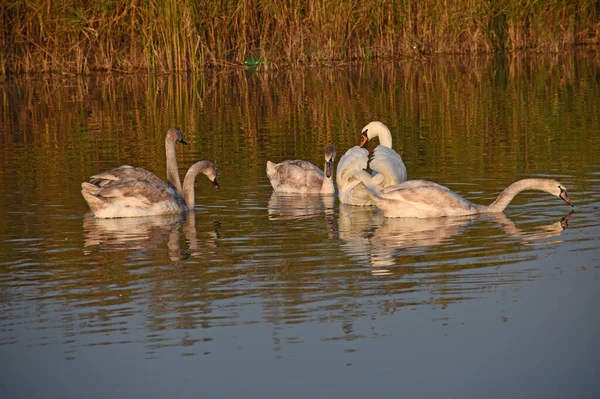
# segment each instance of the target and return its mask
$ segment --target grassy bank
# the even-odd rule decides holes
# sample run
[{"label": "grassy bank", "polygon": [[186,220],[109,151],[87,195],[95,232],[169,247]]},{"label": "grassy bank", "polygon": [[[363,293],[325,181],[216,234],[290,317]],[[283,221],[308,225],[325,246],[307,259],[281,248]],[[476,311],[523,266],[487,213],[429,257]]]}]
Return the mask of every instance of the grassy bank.
[{"label": "grassy bank", "polygon": [[580,0],[348,0],[101,0],[5,0],[0,7],[0,74],[39,72],[87,73],[94,70],[139,71],[163,72],[199,70],[207,67],[243,65],[249,59],[266,60],[276,65],[337,63],[355,59],[370,59],[445,53],[474,53],[524,49],[560,51],[580,44],[600,44],[600,0]]}]

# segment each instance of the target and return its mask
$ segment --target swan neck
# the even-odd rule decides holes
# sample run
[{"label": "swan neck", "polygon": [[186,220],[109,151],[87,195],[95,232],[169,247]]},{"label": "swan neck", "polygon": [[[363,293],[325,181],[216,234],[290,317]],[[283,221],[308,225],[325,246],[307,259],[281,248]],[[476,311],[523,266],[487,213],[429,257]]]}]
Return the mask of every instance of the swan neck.
[{"label": "swan neck", "polygon": [[328,178],[326,172],[328,166],[326,161],[324,168],[324,174],[322,186],[320,192],[322,194],[335,194],[335,189],[334,185],[333,180],[334,171],[332,170],[331,174]]},{"label": "swan neck", "polygon": [[166,138],[165,142],[165,146],[167,169],[167,179],[176,190],[180,192],[182,191],[181,183],[178,171],[178,167],[176,153],[176,143],[174,140]]},{"label": "swan neck", "polygon": [[194,209],[195,203],[195,179],[199,172],[199,170],[195,168],[190,168],[186,174],[183,185],[182,192],[182,196],[189,211]]},{"label": "swan neck", "polygon": [[380,145],[390,148],[392,148],[392,138],[390,130],[386,128],[380,130],[378,136]]},{"label": "swan neck", "polygon": [[187,172],[184,179],[182,192],[182,196],[184,200],[188,210],[193,210],[195,203],[195,180],[198,174],[202,173],[206,174],[205,172],[209,166],[209,162],[205,161],[199,161],[191,166]]},{"label": "swan neck", "polygon": [[497,198],[494,202],[487,207],[487,212],[497,212],[495,213],[503,212],[513,199],[518,194],[523,191],[528,190],[539,190],[546,191],[539,182],[539,179],[524,179],[513,183],[506,188]]}]

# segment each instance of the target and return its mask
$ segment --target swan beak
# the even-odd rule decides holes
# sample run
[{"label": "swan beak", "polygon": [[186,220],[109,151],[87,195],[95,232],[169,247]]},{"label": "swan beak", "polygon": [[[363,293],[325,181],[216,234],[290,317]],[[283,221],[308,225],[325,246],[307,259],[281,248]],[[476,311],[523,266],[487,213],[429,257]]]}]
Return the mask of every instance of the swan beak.
[{"label": "swan beak", "polygon": [[177,140],[181,143],[186,145],[189,143],[184,140],[186,139],[183,139],[183,137],[179,140]]},{"label": "swan beak", "polygon": [[216,176],[214,180],[212,180],[212,183],[216,190],[220,190],[220,186],[218,182]]},{"label": "swan beak", "polygon": [[565,201],[565,202],[573,207],[574,206],[572,202],[570,200],[567,195],[567,192],[564,190],[562,190],[559,196],[561,196],[559,197]]},{"label": "swan beak", "polygon": [[369,139],[367,135],[367,131],[365,129],[365,131],[361,133],[361,137],[360,146],[362,148],[366,145]]},{"label": "swan beak", "polygon": [[326,162],[325,173],[326,177],[329,178],[332,176],[333,168],[334,166],[333,161],[331,158],[330,160]]}]

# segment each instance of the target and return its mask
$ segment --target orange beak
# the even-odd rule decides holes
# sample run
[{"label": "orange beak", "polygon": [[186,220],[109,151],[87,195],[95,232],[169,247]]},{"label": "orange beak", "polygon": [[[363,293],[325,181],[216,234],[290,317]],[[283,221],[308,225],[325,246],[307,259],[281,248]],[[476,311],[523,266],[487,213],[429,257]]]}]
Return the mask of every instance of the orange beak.
[{"label": "orange beak", "polygon": [[363,148],[367,143],[369,139],[366,133],[362,133],[361,136],[360,147]]}]

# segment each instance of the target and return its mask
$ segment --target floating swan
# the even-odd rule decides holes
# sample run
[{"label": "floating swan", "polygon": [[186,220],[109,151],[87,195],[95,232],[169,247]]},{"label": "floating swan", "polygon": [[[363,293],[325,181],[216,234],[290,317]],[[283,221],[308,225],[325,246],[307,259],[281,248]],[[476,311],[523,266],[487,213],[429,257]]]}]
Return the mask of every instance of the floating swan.
[{"label": "floating swan", "polygon": [[372,183],[372,178],[365,170],[355,175],[369,190],[369,194],[375,205],[382,210],[386,217],[408,217],[419,218],[470,215],[488,213],[501,213],[518,193],[527,190],[540,190],[559,197],[569,204],[573,206],[567,195],[566,188],[556,180],[548,179],[525,179],[515,182],[505,189],[492,204],[487,206],[475,204],[463,198],[446,187],[429,181],[419,180],[408,181],[382,189]]},{"label": "floating swan", "polygon": [[301,160],[287,160],[277,164],[267,161],[266,173],[275,192],[280,193],[292,193],[313,194],[334,195],[335,189],[332,178],[336,153],[336,147],[333,145],[327,145],[325,152],[325,166],[323,171],[313,164],[309,162]]},{"label": "floating swan", "polygon": [[167,184],[161,181],[157,183],[152,180],[114,180],[101,185],[84,182],[82,186],[82,194],[95,216],[99,218],[137,217],[159,215],[171,215],[193,209],[195,204],[195,195],[194,184],[196,176],[200,173],[206,175],[218,190],[217,169],[211,161],[199,161],[191,166],[185,176],[181,194],[175,191]]},{"label": "floating swan", "polygon": [[365,206],[373,205],[367,189],[355,176],[357,172],[366,170],[368,161],[368,151],[364,147],[371,138],[379,137],[380,144],[375,148],[373,157],[368,166],[373,170],[372,183],[381,189],[407,180],[407,170],[399,154],[392,149],[392,136],[387,126],[380,122],[374,121],[368,124],[362,129],[360,146],[351,147],[340,160],[338,164],[336,180],[338,187],[340,201],[345,204]]}]

